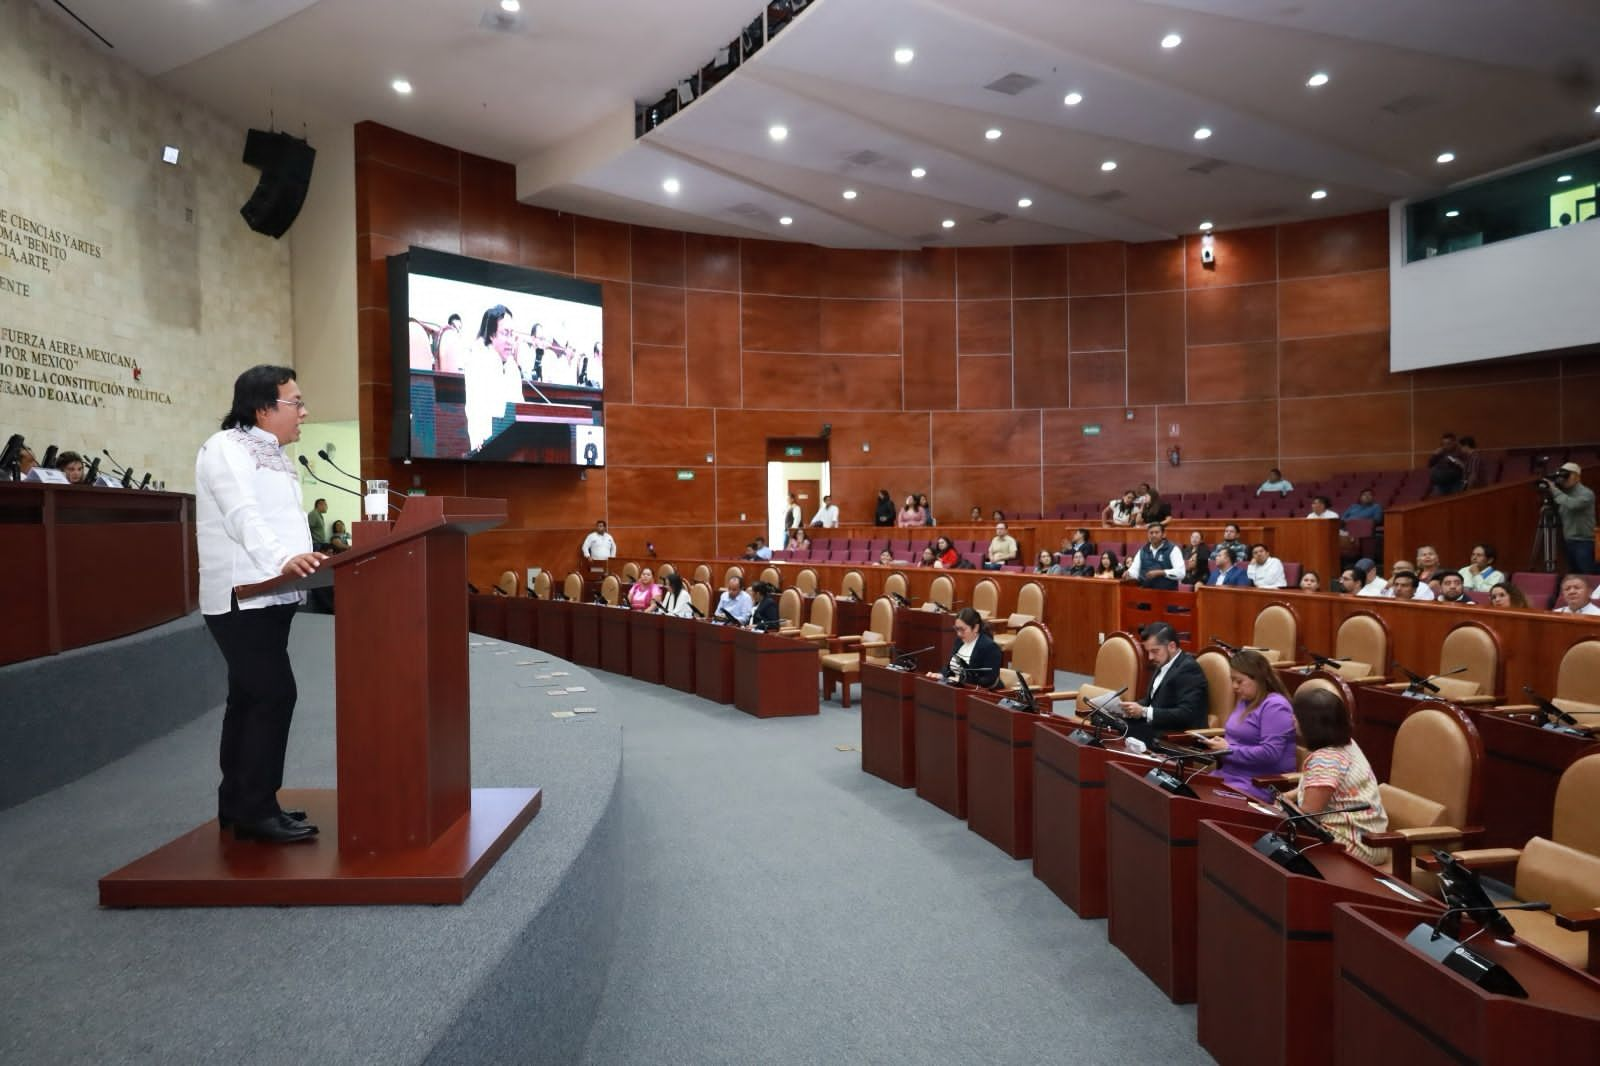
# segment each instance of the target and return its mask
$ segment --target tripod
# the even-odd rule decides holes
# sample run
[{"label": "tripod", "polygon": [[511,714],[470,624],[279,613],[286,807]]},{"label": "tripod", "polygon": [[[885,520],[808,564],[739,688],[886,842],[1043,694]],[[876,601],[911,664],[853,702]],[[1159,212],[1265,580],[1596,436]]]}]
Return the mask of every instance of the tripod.
[{"label": "tripod", "polygon": [[1564,563],[1565,559],[1560,518],[1554,503],[1547,498],[1543,501],[1536,526],[1530,558],[1529,571],[1555,573],[1558,569],[1558,561]]}]

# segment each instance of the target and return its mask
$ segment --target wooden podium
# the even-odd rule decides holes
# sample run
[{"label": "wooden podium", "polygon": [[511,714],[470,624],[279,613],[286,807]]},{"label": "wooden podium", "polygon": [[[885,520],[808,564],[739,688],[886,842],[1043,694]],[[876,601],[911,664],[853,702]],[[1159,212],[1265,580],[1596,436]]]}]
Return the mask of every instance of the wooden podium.
[{"label": "wooden podium", "polygon": [[662,666],[663,682],[676,690],[692,694],[696,692],[697,681],[696,662],[696,643],[700,623],[681,618],[669,617],[663,619],[662,650]]},{"label": "wooden podium", "polygon": [[957,818],[967,818],[967,698],[973,690],[917,675],[913,681],[915,728],[914,748],[915,784],[917,795]]},{"label": "wooden podium", "polygon": [[693,623],[695,630],[694,659],[695,694],[716,703],[732,704],[734,700],[733,637],[736,627],[708,621]]},{"label": "wooden podium", "polygon": [[630,616],[630,676],[637,680],[660,685],[664,682],[663,641],[668,616],[652,611],[631,611]]},{"label": "wooden podium", "polygon": [[361,547],[332,559],[309,579],[265,583],[280,589],[335,585],[337,790],[287,790],[279,796],[285,807],[303,806],[322,831],[312,842],[283,845],[237,841],[211,821],[100,880],[100,903],[112,907],[156,906],[461,903],[541,807],[538,788],[473,789],[470,782],[470,715],[466,580],[466,535],[503,523],[505,500],[411,496],[391,529],[375,536],[361,535]]},{"label": "wooden podium", "polygon": [[956,647],[954,631],[954,615],[937,611],[929,611],[900,607],[895,611],[894,642],[903,655],[913,651],[921,651],[916,658],[918,672],[940,671],[946,666]]},{"label": "wooden podium", "polygon": [[862,769],[903,789],[915,785],[915,734],[913,698],[914,674],[864,661],[861,667],[861,698],[860,705]]},{"label": "wooden podium", "polygon": [[630,673],[631,637],[633,616],[637,613],[624,606],[608,607],[600,617],[600,635],[599,666],[610,673],[626,676]]},{"label": "wooden podium", "polygon": [[818,653],[815,644],[789,637],[737,628],[732,635],[734,667],[734,705],[743,712],[762,718],[820,714],[820,703]]},{"label": "wooden podium", "polygon": [[1042,715],[1002,705],[1003,695],[992,692],[975,692],[967,699],[967,803],[969,828],[1015,859],[1031,859],[1033,852],[1033,750],[1036,734],[1042,731],[1050,716],[1048,699],[1041,705]]}]

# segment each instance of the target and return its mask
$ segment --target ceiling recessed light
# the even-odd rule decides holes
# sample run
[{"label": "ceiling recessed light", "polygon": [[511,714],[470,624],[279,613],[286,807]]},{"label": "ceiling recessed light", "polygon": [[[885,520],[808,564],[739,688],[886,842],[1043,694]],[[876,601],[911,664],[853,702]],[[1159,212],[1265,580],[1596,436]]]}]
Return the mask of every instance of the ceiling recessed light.
[{"label": "ceiling recessed light", "polygon": [[1213,131],[1208,127],[1203,126],[1196,129],[1193,135],[1194,139],[1199,140],[1205,140],[1211,138]]},{"label": "ceiling recessed light", "polygon": [[1460,211],[1456,209],[1446,210],[1444,218],[1454,218],[1459,217]]},{"label": "ceiling recessed light", "polygon": [[1310,194],[1310,198],[1314,200],[1320,200],[1324,199],[1328,196],[1328,192],[1324,189],[1316,189]]},{"label": "ceiling recessed light", "polygon": [[1066,94],[1063,101],[1065,106],[1072,107],[1079,105],[1083,100],[1083,95],[1079,92],[1074,91]]},{"label": "ceiling recessed light", "polygon": [[1201,222],[1198,227],[1201,232],[1210,232],[1214,226],[1213,221],[1207,220]]},{"label": "ceiling recessed light", "polygon": [[1573,181],[1573,175],[1569,173],[1565,173],[1558,176],[1555,180],[1559,183],[1567,183]]},{"label": "ceiling recessed light", "polygon": [[913,168],[910,172],[911,177],[915,179],[920,179],[926,176],[926,172],[925,168],[919,166]]},{"label": "ceiling recessed light", "polygon": [[1600,114],[1600,104],[1597,104],[1594,109],[1594,113]]},{"label": "ceiling recessed light", "polygon": [[1324,72],[1316,72],[1309,77],[1306,83],[1308,87],[1314,88],[1318,88],[1328,84],[1330,78],[1328,74]]},{"label": "ceiling recessed light", "polygon": [[944,219],[941,224],[943,228],[948,229],[953,228],[956,224],[954,219]]},{"label": "ceiling recessed light", "polygon": [[520,0],[500,0],[500,6],[503,11],[512,14],[518,13],[521,8]]},{"label": "ceiling recessed light", "polygon": [[407,80],[403,78],[398,78],[391,82],[392,89],[397,93],[403,95],[410,94],[413,90],[411,83]]},{"label": "ceiling recessed light", "polygon": [[1455,160],[1455,154],[1451,151],[1443,151],[1436,158],[1436,163],[1441,164],[1448,164]]},{"label": "ceiling recessed light", "polygon": [[770,139],[776,142],[781,142],[786,140],[789,131],[784,125],[772,125],[768,131]]},{"label": "ceiling recessed light", "polygon": [[857,191],[853,189],[847,189],[842,192],[843,198],[847,200],[853,200],[857,198]]},{"label": "ceiling recessed light", "polygon": [[172,165],[177,165],[179,161],[180,151],[178,147],[170,145],[163,146],[162,158],[164,163]]},{"label": "ceiling recessed light", "polygon": [[908,47],[901,47],[896,49],[893,55],[894,61],[898,64],[905,65],[911,63],[915,56],[914,50]]},{"label": "ceiling recessed light", "polygon": [[1179,46],[1182,42],[1182,37],[1176,33],[1169,33],[1161,39],[1160,45],[1164,49],[1171,50]]},{"label": "ceiling recessed light", "polygon": [[780,225],[789,226],[793,224],[793,217],[785,215],[779,218]]},{"label": "ceiling recessed light", "polygon": [[1033,201],[1030,198],[1024,197],[1018,200],[1017,205],[1019,209],[1026,209],[1032,206]]},{"label": "ceiling recessed light", "polygon": [[985,130],[985,138],[992,141],[1000,138],[1003,131],[999,128],[993,127]]},{"label": "ceiling recessed light", "polygon": [[663,181],[662,186],[663,190],[670,194],[675,194],[679,192],[681,187],[679,181],[675,178],[668,178]]},{"label": "ceiling recessed light", "polygon": [[1102,172],[1110,172],[1116,170],[1118,165],[1116,161],[1112,160],[1106,160],[1099,165]]}]

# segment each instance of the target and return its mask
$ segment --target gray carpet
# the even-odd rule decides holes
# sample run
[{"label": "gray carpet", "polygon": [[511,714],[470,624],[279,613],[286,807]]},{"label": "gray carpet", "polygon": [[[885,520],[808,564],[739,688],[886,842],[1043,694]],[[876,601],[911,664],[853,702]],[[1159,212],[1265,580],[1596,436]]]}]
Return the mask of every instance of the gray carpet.
[{"label": "gray carpet", "polygon": [[1210,1062],[1195,1040],[1193,1008],[1175,1007],[1107,941],[1104,921],[1082,922],[1031,874],[1031,863],[1014,861],[954,818],[860,769],[858,745],[859,715],[827,703],[820,718],[762,720],[651,685],[607,678],[623,732],[627,779],[623,802],[627,889],[613,967],[584,1063],[869,1063]]}]

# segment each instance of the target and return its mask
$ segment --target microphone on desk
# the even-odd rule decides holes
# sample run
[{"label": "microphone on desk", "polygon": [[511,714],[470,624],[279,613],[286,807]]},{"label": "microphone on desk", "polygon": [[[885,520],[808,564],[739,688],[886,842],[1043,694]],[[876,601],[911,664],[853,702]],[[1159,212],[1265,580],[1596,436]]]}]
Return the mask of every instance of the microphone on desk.
[{"label": "microphone on desk", "polygon": [[14,433],[9,438],[0,454],[0,471],[9,472],[13,480],[19,478],[20,455],[25,443],[24,435],[20,433]]},{"label": "microphone on desk", "polygon": [[142,480],[139,486],[139,490],[147,490],[152,479],[153,472],[147,471]]},{"label": "microphone on desk", "polygon": [[1304,827],[1309,835],[1315,836],[1323,843],[1334,843],[1336,838],[1320,823],[1322,819],[1335,814],[1356,812],[1369,810],[1371,805],[1367,803],[1348,804],[1340,807],[1332,807],[1316,812],[1305,812],[1297,809],[1281,794],[1276,801],[1287,817],[1278,828],[1278,832],[1288,829],[1293,834],[1297,827]]},{"label": "microphone on desk", "polygon": [[1240,651],[1239,647],[1229,643],[1216,636],[1210,637],[1210,643],[1221,648],[1231,655],[1236,654]]},{"label": "microphone on desk", "polygon": [[1349,660],[1325,656],[1314,652],[1302,645],[1299,649],[1312,661],[1315,666],[1337,671],[1339,665]]},{"label": "microphone on desk", "polygon": [[99,475],[100,457],[95,457],[89,465],[86,471],[82,484],[91,486],[95,484]]},{"label": "microphone on desk", "polygon": [[895,649],[891,648],[891,656],[893,660],[892,668],[908,672],[916,669],[919,657],[926,652],[937,650],[935,646],[929,646],[914,651],[895,654]]},{"label": "microphone on desk", "polygon": [[692,601],[688,604],[691,611],[696,618],[704,619],[705,617],[704,613],[697,608]]},{"label": "microphone on desk", "polygon": [[125,470],[110,453],[108,449],[103,448],[102,453],[111,463],[114,472],[120,475],[126,473],[131,475],[131,470]]},{"label": "microphone on desk", "polygon": [[897,606],[909,608],[914,601],[899,593],[891,591],[886,594],[894,601]]},{"label": "microphone on desk", "polygon": [[306,456],[302,454],[298,457],[301,464],[314,480],[324,485],[355,496],[361,499],[361,494],[353,490],[322,478],[312,469]]},{"label": "microphone on desk", "polygon": [[1479,922],[1482,927],[1460,943],[1464,945],[1489,927],[1494,919],[1484,920],[1484,916],[1510,911],[1551,911],[1551,903],[1542,901],[1512,904],[1504,904],[1488,906],[1458,906],[1450,908],[1440,915],[1434,924],[1429,939],[1433,941],[1448,938],[1449,934],[1445,932],[1445,926],[1456,916],[1468,916]]},{"label": "microphone on desk", "polygon": [[1391,661],[1391,669],[1397,670],[1405,675],[1409,681],[1406,692],[1417,693],[1427,690],[1436,694],[1441,690],[1426,677],[1418,674],[1403,666],[1396,661]]}]

